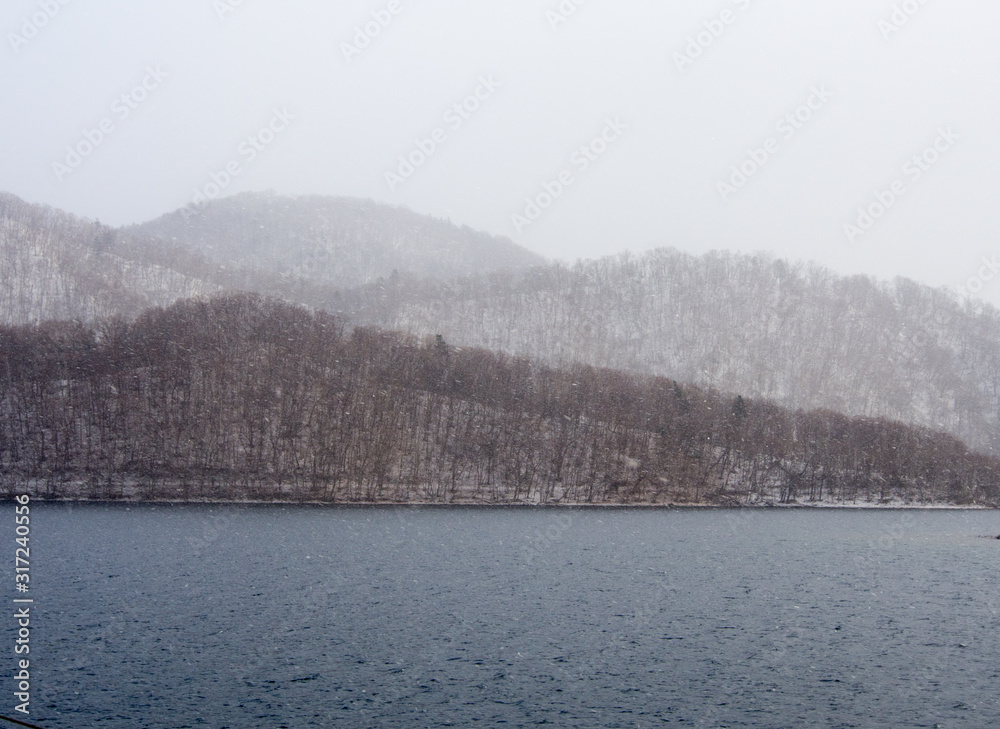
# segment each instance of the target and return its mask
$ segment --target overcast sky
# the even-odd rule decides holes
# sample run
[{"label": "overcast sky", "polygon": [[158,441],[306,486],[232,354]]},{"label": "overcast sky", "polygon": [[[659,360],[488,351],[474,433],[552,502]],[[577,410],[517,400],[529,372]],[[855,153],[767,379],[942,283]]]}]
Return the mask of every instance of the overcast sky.
[{"label": "overcast sky", "polygon": [[568,260],[666,245],[696,253],[713,249],[760,250],[887,278],[902,275],[1000,302],[1000,83],[999,4],[989,0],[719,0],[708,1],[604,0],[175,0],[155,3],[124,0],[7,0],[0,10],[2,34],[0,189],[113,225],[144,221],[189,203],[197,196],[263,190],[372,198],[506,236],[547,257]]}]

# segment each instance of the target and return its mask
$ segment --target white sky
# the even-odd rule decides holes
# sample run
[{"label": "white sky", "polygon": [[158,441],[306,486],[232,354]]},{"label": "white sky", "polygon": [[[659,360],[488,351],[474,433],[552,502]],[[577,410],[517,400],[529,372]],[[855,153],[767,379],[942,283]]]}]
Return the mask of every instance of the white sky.
[{"label": "white sky", "polygon": [[[956,290],[979,276],[979,295],[1000,305],[1000,274],[982,266],[982,257],[1000,259],[1000,83],[1000,45],[996,41],[1000,4],[989,0],[719,0],[706,1],[585,0],[556,28],[545,15],[574,0],[381,0],[369,1],[269,0],[217,1],[9,0],[0,6],[0,189],[114,225],[142,221],[182,206],[233,161],[240,169],[223,194],[252,190],[356,196],[397,204],[513,239],[547,257],[568,260],[665,245],[696,253],[712,249],[759,250],[886,278],[902,275]],[[518,232],[511,218],[565,169],[574,180],[539,218]],[[904,194],[864,233],[850,242],[843,228],[895,181]],[[443,143],[393,191],[384,176],[436,130]],[[769,159],[725,202],[717,184],[767,142]],[[58,179],[53,168],[105,118],[114,126],[75,168]],[[617,117],[626,127],[584,170],[571,157]],[[680,69],[675,55],[725,11],[729,22],[693,62]],[[475,91],[481,76],[499,83],[458,128],[449,109]],[[348,61],[343,49],[375,12],[392,21]],[[268,125],[276,108],[295,117],[271,139],[266,131],[253,160],[242,142]],[[798,128],[775,125],[810,99],[813,86],[829,94]],[[157,67],[167,74],[133,105],[125,119],[120,99]],[[941,128],[959,136],[930,153],[918,180],[907,160],[933,146]],[[886,32],[895,5],[908,22]]]}]

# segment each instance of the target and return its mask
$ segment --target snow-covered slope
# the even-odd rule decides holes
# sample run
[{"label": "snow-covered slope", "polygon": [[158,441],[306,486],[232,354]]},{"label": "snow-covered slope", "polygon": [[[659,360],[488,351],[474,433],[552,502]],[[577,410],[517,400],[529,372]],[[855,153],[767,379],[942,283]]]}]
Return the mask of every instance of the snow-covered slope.
[{"label": "snow-covered slope", "polygon": [[21,324],[50,319],[72,319],[89,320],[110,316],[134,316],[148,307],[168,304],[178,299],[217,292],[220,288],[204,277],[187,273],[139,249],[129,251],[133,246],[113,229],[96,222],[84,220],[44,206],[30,205],[12,195],[0,194],[0,323]]},{"label": "snow-covered slope", "polygon": [[582,363],[652,374],[773,400],[792,408],[824,408],[853,415],[886,417],[954,434],[980,450],[1000,455],[1000,312],[987,305],[958,301],[953,295],[903,279],[888,283],[861,276],[843,277],[819,267],[754,256],[719,253],[696,257],[668,249],[566,265],[530,265],[538,259],[513,244],[400,209],[343,199],[247,194],[184,210],[123,231],[0,194],[0,323],[23,323],[52,318],[91,320],[110,315],[133,317],[146,308],[219,291],[251,291],[347,315],[352,321],[421,334],[442,334],[448,342],[526,355],[554,364]]},{"label": "snow-covered slope", "polygon": [[444,283],[395,279],[346,294],[338,306],[361,322],[422,334],[441,333],[448,341],[523,354],[556,364],[577,362],[653,374],[775,400],[792,408],[826,408],[854,415],[881,416],[952,432],[978,448],[1000,454],[1000,312],[988,305],[959,302],[952,294],[902,279],[887,284],[864,276],[843,277],[816,266],[791,264],[762,255],[750,256],[717,253],[696,257],[668,249],[637,256],[625,255],[568,266],[552,265],[521,272],[487,274]]}]

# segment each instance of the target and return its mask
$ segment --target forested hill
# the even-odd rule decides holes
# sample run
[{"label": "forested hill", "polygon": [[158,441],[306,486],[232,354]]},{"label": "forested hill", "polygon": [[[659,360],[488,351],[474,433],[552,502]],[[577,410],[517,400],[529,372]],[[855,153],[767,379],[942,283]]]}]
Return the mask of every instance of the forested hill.
[{"label": "forested hill", "polygon": [[1000,500],[1000,460],[973,453],[950,436],[883,420],[851,418],[827,411],[793,412],[760,400],[726,395],[670,380],[580,366],[559,370],[502,354],[365,328],[347,330],[339,318],[248,295],[181,302],[145,313],[132,322],[56,323],[0,329],[0,481],[8,494],[26,490],[39,497],[222,499],[269,498],[356,502],[603,503],[743,503],[835,501],[985,504]]},{"label": "forested hill", "polygon": [[197,206],[189,206],[142,225],[129,228],[129,232],[182,244],[215,262],[230,267],[240,267],[343,287],[356,286],[390,276],[394,271],[435,278],[445,278],[502,268],[522,268],[543,263],[543,259],[505,238],[499,238],[401,208],[358,199],[317,196],[286,197],[270,193],[243,193]]},{"label": "forested hill", "polygon": [[167,304],[181,298],[218,291],[220,287],[210,279],[213,266],[186,251],[135,245],[116,229],[45,206],[30,204],[10,194],[0,193],[0,323],[10,324],[36,322],[47,319],[80,319],[88,321],[107,316],[134,316],[150,306]]},{"label": "forested hill", "polygon": [[114,228],[41,205],[29,204],[10,194],[0,193],[0,323],[16,324],[55,319],[93,320],[110,316],[134,317],[150,306],[165,305],[184,297],[247,290],[323,309],[333,299],[334,285],[355,286],[392,273],[450,275],[537,264],[541,259],[507,241],[398,208],[363,201],[323,197],[290,198],[267,194],[245,194],[181,210],[143,226]]},{"label": "forested hill", "polygon": [[[904,280],[886,283],[860,276],[842,277],[816,266],[792,264],[765,256],[718,254],[696,257],[669,250],[562,265],[530,265],[539,259],[508,242],[400,209],[345,199],[244,194],[179,211],[144,226],[118,230],[0,193],[0,323],[17,324],[53,319],[133,318],[146,309],[192,296],[249,291],[344,315],[352,322],[425,335],[442,333],[449,342],[527,356],[556,367],[577,363],[654,375],[772,400],[794,409],[824,408],[852,415],[888,418],[953,434],[980,451],[1000,455],[1000,312],[987,305],[962,304],[947,293]],[[427,278],[428,271],[452,279]]]},{"label": "forested hill", "polygon": [[625,255],[572,265],[551,265],[520,272],[497,272],[446,282],[395,279],[343,294],[333,307],[350,314],[353,321],[423,334],[440,333],[451,341],[533,357],[554,365],[578,362],[677,379],[770,399],[792,408],[826,408],[854,415],[885,417],[949,432],[982,451],[1000,454],[1000,312],[985,304],[962,304],[951,294],[903,279],[888,284],[863,276],[843,277],[817,266],[792,264],[769,257],[715,253],[698,257],[668,249],[636,256]]}]

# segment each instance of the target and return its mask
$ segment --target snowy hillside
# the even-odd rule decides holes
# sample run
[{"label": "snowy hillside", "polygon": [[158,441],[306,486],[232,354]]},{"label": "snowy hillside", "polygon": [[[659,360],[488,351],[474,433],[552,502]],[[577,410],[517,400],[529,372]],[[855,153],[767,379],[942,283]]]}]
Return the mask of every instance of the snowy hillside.
[{"label": "snowy hillside", "polygon": [[11,195],[0,194],[0,323],[19,324],[51,319],[79,319],[87,321],[109,316],[134,316],[148,307],[168,304],[180,298],[217,292],[220,288],[203,277],[186,273],[166,260],[141,250],[131,252],[132,244],[111,228],[43,206],[30,205]]},{"label": "snowy hillside", "polygon": [[554,365],[579,363],[649,374],[772,400],[794,409],[824,408],[850,415],[889,418],[950,433],[985,452],[1000,454],[1000,312],[988,305],[959,302],[953,295],[903,279],[888,283],[861,276],[843,277],[816,266],[792,264],[769,257],[714,253],[699,258],[668,249],[566,265],[532,265],[539,259],[509,242],[396,208],[345,199],[246,194],[170,214],[147,225],[116,229],[0,194],[0,323],[24,323],[53,318],[91,320],[114,315],[133,318],[146,309],[189,297],[228,291],[253,292],[345,315],[350,321],[423,335],[441,334],[450,342],[529,356]]},{"label": "snowy hillside", "polygon": [[640,256],[626,255],[593,261],[477,276],[444,283],[396,278],[343,295],[339,308],[361,322],[420,334],[439,333],[451,341],[535,357],[556,365],[577,362],[663,376],[774,400],[794,408],[826,408],[853,415],[888,417],[949,432],[988,452],[1000,453],[1000,312],[987,305],[961,304],[951,294],[901,279],[891,284],[860,276],[843,277],[816,266],[796,265],[768,257],[714,253],[699,258],[672,250],[658,250]]}]

